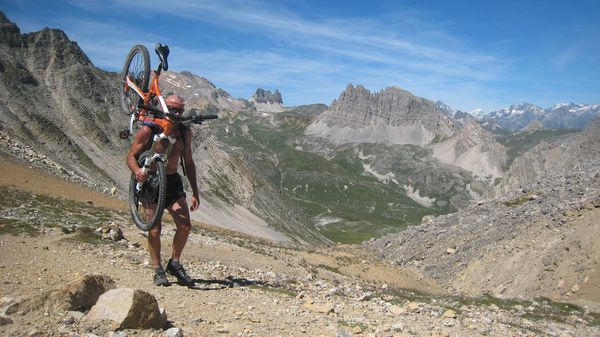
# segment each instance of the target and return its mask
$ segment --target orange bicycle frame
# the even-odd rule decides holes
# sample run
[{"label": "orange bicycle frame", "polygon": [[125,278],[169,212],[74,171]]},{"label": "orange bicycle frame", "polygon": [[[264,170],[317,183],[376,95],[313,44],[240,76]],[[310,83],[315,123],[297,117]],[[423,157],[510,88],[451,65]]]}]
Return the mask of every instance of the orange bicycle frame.
[{"label": "orange bicycle frame", "polygon": [[[158,97],[158,103],[164,112],[168,112],[168,108],[161,94],[161,91],[159,85],[159,74],[154,70],[150,87],[148,92],[143,92],[134,82],[129,79],[129,76],[126,77],[126,85],[129,89],[133,89],[139,96],[143,98],[144,105],[156,105],[154,99]],[[148,111],[144,109],[140,109],[139,112],[132,115],[132,124],[134,121],[143,122],[149,122],[155,124],[160,127],[165,135],[169,135],[175,124],[170,120],[166,118],[158,118],[148,117]]]}]

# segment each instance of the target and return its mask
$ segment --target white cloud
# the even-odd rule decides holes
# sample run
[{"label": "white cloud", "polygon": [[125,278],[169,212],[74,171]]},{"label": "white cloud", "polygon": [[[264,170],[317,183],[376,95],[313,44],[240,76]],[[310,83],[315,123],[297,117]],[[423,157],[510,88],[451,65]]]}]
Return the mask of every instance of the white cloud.
[{"label": "white cloud", "polygon": [[[281,4],[256,1],[199,1],[185,0],[166,2],[155,0],[118,0],[99,2],[87,0],[70,2],[91,14],[107,10],[118,14],[131,13],[131,20],[116,17],[108,23],[75,17],[62,20],[71,37],[78,42],[96,65],[118,71],[129,49],[133,44],[142,43],[150,47],[157,41],[168,41],[172,50],[170,64],[173,71],[189,70],[212,81],[234,95],[250,96],[255,87],[277,86],[292,104],[311,103],[316,100],[329,104],[349,82],[363,84],[375,90],[398,85],[416,94],[432,99],[442,99],[447,92],[456,90],[456,83],[470,83],[466,87],[483,87],[485,82],[496,80],[504,75],[508,66],[507,62],[468,47],[458,37],[448,34],[441,23],[433,24],[406,8],[407,14],[395,12],[374,18],[336,18],[314,15],[309,19],[292,12]],[[197,45],[192,41],[185,41],[185,33],[172,26],[171,31],[160,29],[136,18],[155,18],[158,24],[166,15],[188,21],[187,26],[218,26],[225,31],[251,32],[260,44],[254,49],[247,45],[240,47],[232,40],[228,49],[227,42],[220,46]],[[468,100],[476,100],[465,91],[464,99],[454,99],[457,108],[463,108]],[[198,34],[206,34],[199,28]]]}]

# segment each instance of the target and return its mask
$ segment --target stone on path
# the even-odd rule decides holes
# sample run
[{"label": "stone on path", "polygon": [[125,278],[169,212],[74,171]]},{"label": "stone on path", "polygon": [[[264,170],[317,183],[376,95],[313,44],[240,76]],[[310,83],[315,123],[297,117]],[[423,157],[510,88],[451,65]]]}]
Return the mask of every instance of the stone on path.
[{"label": "stone on path", "polygon": [[332,304],[328,303],[315,303],[313,299],[307,298],[303,306],[306,309],[313,312],[328,314],[334,311],[334,308]]},{"label": "stone on path", "polygon": [[154,296],[144,291],[124,288],[113,289],[101,295],[96,304],[92,307],[85,320],[98,321],[107,320],[115,322],[118,329],[144,329],[153,328],[158,329],[163,327],[163,320],[156,300]]}]

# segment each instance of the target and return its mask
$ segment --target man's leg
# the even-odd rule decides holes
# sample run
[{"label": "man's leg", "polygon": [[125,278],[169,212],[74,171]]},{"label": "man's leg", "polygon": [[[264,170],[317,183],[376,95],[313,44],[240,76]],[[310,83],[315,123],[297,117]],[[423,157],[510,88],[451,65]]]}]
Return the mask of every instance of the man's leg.
[{"label": "man's leg", "polygon": [[171,205],[168,209],[176,225],[176,232],[173,241],[172,261],[179,261],[182,252],[185,246],[191,230],[191,223],[189,209],[185,197],[181,197]]},{"label": "man's leg", "polygon": [[[160,239],[162,226],[161,225],[161,220],[159,223],[148,231],[148,249],[151,261],[151,265],[155,268],[157,268],[161,266],[160,254],[161,250],[161,243]],[[148,220],[154,213],[157,205],[149,205],[149,207],[146,211]]]},{"label": "man's leg", "polygon": [[187,274],[183,266],[179,262],[181,255],[186,243],[191,230],[191,223],[187,203],[184,195],[175,202],[168,209],[177,227],[173,242],[172,256],[167,265],[167,272],[175,276],[180,284],[189,286],[193,286],[194,282]]},{"label": "man's leg", "polygon": [[[160,286],[166,286],[170,284],[163,269],[161,265],[160,250],[161,252],[161,230],[162,228],[160,220],[159,223],[148,231],[148,249],[152,265],[155,272],[153,279],[155,285]],[[146,214],[148,219],[153,215],[156,210],[156,205],[153,205],[146,209]]]}]

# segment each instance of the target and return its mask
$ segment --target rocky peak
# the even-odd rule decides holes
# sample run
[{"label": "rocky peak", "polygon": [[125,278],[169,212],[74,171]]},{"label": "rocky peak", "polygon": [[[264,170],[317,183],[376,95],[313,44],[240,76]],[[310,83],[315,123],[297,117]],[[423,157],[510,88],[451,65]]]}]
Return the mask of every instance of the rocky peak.
[{"label": "rocky peak", "polygon": [[33,58],[34,68],[39,69],[45,69],[51,64],[55,70],[78,64],[91,67],[92,63],[81,49],[76,42],[70,40],[63,30],[46,28],[41,31],[23,35],[28,52]]},{"label": "rocky peak", "polygon": [[160,82],[161,87],[165,93],[171,93],[179,95],[185,99],[188,107],[199,108],[204,109],[209,108],[211,109],[216,108],[222,112],[229,111],[238,111],[247,105],[245,101],[233,99],[226,91],[218,88],[210,81],[204,77],[198,76],[188,71],[175,72],[167,71],[161,75]]},{"label": "rocky peak", "polygon": [[279,92],[277,88],[273,93],[271,91],[262,89],[263,88],[258,88],[252,98],[253,103],[272,104],[283,104],[282,96],[280,92]]},{"label": "rocky peak", "polygon": [[390,87],[374,93],[360,85],[356,86],[349,84],[337,99],[333,101],[329,109],[318,116],[307,130],[307,134],[312,134],[329,137],[340,143],[363,142],[371,143],[384,142],[395,144],[406,144],[425,145],[429,144],[437,137],[444,138],[454,134],[456,126],[451,117],[439,111],[434,102],[415,96],[408,92],[397,87]]},{"label": "rocky peak", "polygon": [[0,11],[0,44],[5,44],[11,47],[20,47],[22,44],[21,33],[17,25],[9,20],[4,13],[5,12]]}]

